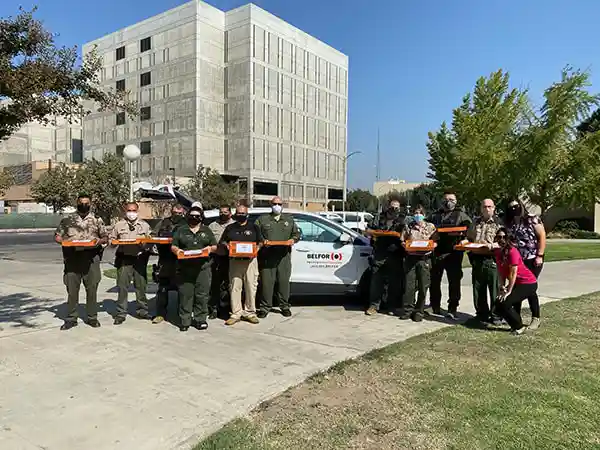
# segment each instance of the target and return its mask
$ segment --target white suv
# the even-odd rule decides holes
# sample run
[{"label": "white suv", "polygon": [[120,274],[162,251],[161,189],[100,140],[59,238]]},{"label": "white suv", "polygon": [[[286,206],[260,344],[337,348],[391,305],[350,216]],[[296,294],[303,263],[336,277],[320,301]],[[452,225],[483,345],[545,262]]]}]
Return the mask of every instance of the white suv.
[{"label": "white suv", "polygon": [[[321,216],[307,212],[290,210],[285,210],[284,214],[292,215],[300,231],[301,236],[299,242],[292,247],[292,260],[291,291],[292,295],[342,295],[350,293],[358,294],[362,297],[366,296],[366,291],[369,280],[369,258],[372,253],[372,248],[368,239],[359,234]],[[270,213],[270,208],[250,208],[249,213],[249,220],[253,222],[261,215]],[[205,211],[206,223],[210,223],[218,217],[218,210]]]}]

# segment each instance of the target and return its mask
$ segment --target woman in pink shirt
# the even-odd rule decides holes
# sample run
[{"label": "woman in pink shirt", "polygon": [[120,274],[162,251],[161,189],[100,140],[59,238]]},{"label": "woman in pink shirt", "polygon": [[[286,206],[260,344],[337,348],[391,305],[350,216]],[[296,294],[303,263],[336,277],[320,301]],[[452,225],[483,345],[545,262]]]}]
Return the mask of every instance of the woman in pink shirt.
[{"label": "woman in pink shirt", "polygon": [[511,327],[513,334],[520,335],[526,330],[520,315],[520,306],[522,301],[537,293],[537,280],[535,276],[525,265],[517,248],[515,239],[508,233],[506,228],[501,228],[497,233],[495,239],[499,247],[495,253],[499,276],[500,294],[498,300],[498,311],[505,319]]}]

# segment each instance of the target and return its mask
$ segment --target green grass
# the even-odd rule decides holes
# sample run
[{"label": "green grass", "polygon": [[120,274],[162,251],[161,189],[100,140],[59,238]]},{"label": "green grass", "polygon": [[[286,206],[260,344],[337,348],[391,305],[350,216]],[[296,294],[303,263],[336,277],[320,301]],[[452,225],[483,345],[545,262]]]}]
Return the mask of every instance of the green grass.
[{"label": "green grass", "polygon": [[599,293],[544,305],[544,323],[538,332],[516,337],[501,329],[486,330],[457,326],[413,338],[370,353],[358,359],[340,363],[260,406],[247,417],[235,420],[199,444],[194,450],[387,449],[599,449],[600,445],[600,351],[597,338],[600,321]]}]

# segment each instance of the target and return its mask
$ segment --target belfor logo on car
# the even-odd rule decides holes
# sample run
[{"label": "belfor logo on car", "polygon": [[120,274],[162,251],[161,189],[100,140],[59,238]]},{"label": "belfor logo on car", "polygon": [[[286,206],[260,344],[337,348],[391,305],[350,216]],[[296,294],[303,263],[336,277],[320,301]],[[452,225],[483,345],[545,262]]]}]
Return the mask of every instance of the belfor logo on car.
[{"label": "belfor logo on car", "polygon": [[307,259],[318,260],[324,260],[328,261],[341,262],[343,257],[342,253],[334,252],[330,253],[311,253],[307,254]]}]

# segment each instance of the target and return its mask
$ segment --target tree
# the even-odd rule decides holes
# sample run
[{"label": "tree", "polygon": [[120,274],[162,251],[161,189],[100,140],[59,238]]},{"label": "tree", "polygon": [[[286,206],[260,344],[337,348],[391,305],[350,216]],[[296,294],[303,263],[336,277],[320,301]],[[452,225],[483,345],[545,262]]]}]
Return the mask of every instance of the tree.
[{"label": "tree", "polygon": [[441,194],[435,184],[431,183],[424,183],[406,192],[412,211],[416,207],[420,205],[428,212],[434,211],[438,206],[438,200]]},{"label": "tree", "polygon": [[356,189],[354,190],[350,190],[347,192],[346,203],[346,210],[351,211],[360,211],[375,212],[377,211],[378,201],[377,197],[368,191],[369,190]]},{"label": "tree", "polygon": [[13,177],[11,173],[5,170],[4,170],[0,172],[0,196],[4,196],[6,192],[12,185],[14,181]]},{"label": "tree", "polygon": [[597,132],[595,131],[600,131],[600,108],[594,111],[588,118],[581,122],[577,128],[578,132],[582,135]]},{"label": "tree", "polygon": [[54,213],[57,213],[66,207],[73,204],[75,196],[74,190],[74,186],[76,171],[63,164],[59,164],[45,173],[31,185],[31,195],[36,202],[44,203],[53,207]]},{"label": "tree", "polygon": [[91,196],[94,209],[97,215],[101,217],[106,223],[110,223],[111,219],[119,214],[122,206],[128,200],[129,190],[129,175],[125,168],[125,162],[121,157],[106,153],[101,161],[95,160],[86,161],[75,173],[73,188],[75,194],[84,193]]},{"label": "tree", "polygon": [[197,199],[202,202],[203,208],[207,210],[217,208],[223,205],[228,205],[233,206],[238,199],[238,185],[235,183],[226,182],[217,171],[210,168],[199,166],[196,173],[188,184],[186,189],[192,198]]},{"label": "tree", "polygon": [[0,99],[8,100],[0,105],[0,139],[6,138],[26,123],[32,121],[47,123],[52,121],[53,116],[64,116],[70,120],[91,112],[82,108],[82,100],[92,100],[102,109],[123,110],[133,115],[137,109],[135,103],[128,101],[126,92],[106,92],[100,87],[98,74],[102,66],[102,61],[95,50],[84,56],[82,62],[78,61],[77,48],[56,48],[53,34],[46,30],[41,22],[33,17],[35,10],[27,11],[20,9],[17,16],[0,19]]}]

